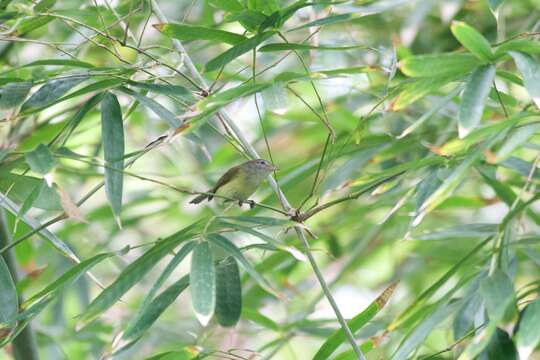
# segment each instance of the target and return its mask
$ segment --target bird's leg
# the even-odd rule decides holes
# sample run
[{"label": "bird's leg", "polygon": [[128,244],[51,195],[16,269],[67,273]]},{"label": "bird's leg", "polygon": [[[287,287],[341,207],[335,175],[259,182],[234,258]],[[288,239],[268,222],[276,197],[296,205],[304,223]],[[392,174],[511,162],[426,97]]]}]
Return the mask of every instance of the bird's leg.
[{"label": "bird's leg", "polygon": [[239,207],[242,207],[243,203],[242,199],[241,201],[240,199],[238,202]]},{"label": "bird's leg", "polygon": [[251,210],[252,209],[255,207],[255,201],[251,200],[249,200],[245,201],[249,204]]}]

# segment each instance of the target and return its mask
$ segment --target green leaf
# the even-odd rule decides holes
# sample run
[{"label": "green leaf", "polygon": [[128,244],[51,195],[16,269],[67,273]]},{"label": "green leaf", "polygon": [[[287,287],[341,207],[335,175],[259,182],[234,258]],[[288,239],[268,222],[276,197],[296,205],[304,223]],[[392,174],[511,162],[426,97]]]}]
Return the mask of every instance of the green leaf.
[{"label": "green leaf", "polygon": [[117,302],[123,295],[143,278],[157,263],[160,260],[174,249],[178,245],[192,236],[192,231],[198,223],[194,223],[186,227],[174,234],[160,241],[124,269],[111,285],[105,288],[89,305],[79,319],[78,326],[80,328],[88,324]]},{"label": "green leaf", "polygon": [[484,109],[485,104],[495,76],[495,65],[486,65],[478,68],[471,74],[467,82],[462,98],[460,106],[458,119],[459,131],[459,137],[462,138],[466,137],[469,133],[479,125]]},{"label": "green leaf", "polygon": [[142,319],[149,310],[155,295],[159,289],[165,282],[176,268],[182,261],[193,249],[196,243],[192,241],[185,244],[177,253],[162,272],[159,277],[154,283],[152,287],[145,297],[143,302],[139,309],[130,322],[126,327],[121,339],[128,340],[133,339],[139,336],[140,332],[139,331]]},{"label": "green leaf", "polygon": [[520,359],[528,359],[534,350],[540,343],[540,327],[537,325],[540,324],[540,298],[537,298],[536,300],[526,306],[522,313],[519,323],[519,328],[517,332],[516,341]]},{"label": "green leaf", "polygon": [[449,76],[444,77],[426,78],[420,78],[412,82],[404,84],[392,106],[392,110],[401,110],[418,100],[429,94],[439,92],[442,87],[457,80],[459,77]]},{"label": "green leaf", "polygon": [[25,154],[25,158],[32,171],[44,175],[49,173],[53,170],[56,165],[56,161],[53,155],[45,144],[40,144],[37,148],[32,151]]},{"label": "green leaf", "polygon": [[[409,354],[416,348],[423,343],[427,336],[432,332],[434,328],[438,326],[451,314],[457,311],[462,302],[456,301],[448,303],[449,298],[441,301],[431,308],[435,309],[426,315],[422,321],[408,333],[390,359],[393,360],[403,360],[408,359]],[[427,308],[424,312],[428,312]]]},{"label": "green leaf", "polygon": [[192,305],[200,322],[204,327],[208,322],[214,313],[216,302],[216,276],[214,264],[214,258],[208,241],[202,241],[194,248],[191,261],[190,280]]},{"label": "green leaf", "polygon": [[42,0],[36,4],[33,9],[35,11],[34,12],[38,13],[43,12],[52,8],[55,4],[57,0]]},{"label": "green leaf", "polygon": [[32,82],[13,82],[15,83],[10,83],[0,88],[0,109],[7,109],[15,107],[19,105],[24,101],[30,90],[32,86]]},{"label": "green leaf", "polygon": [[451,26],[451,30],[455,38],[467,49],[480,60],[484,62],[491,62],[494,58],[493,52],[489,43],[478,31],[464,22],[454,21]]},{"label": "green leaf", "polygon": [[513,58],[519,71],[522,74],[525,87],[530,96],[538,108],[540,109],[540,65],[534,58],[529,55],[518,52],[511,51],[509,53]]},{"label": "green leaf", "polygon": [[536,41],[524,39],[515,39],[505,42],[498,46],[495,50],[495,57],[498,58],[508,54],[510,51],[514,51],[526,53],[531,54],[536,54],[540,53],[540,42]]},{"label": "green leaf", "polygon": [[19,213],[17,214],[17,218],[19,218],[26,214],[28,211],[34,204],[39,197],[42,192],[43,191],[48,187],[46,182],[45,179],[34,186],[33,190],[30,193],[26,198],[22,204]]},{"label": "green leaf", "polygon": [[222,107],[234,101],[246,96],[254,94],[267,88],[272,84],[268,83],[258,83],[254,84],[250,82],[244,85],[240,85],[236,87],[210,95],[197,103],[194,107],[196,110],[196,115],[191,118],[189,122],[194,123],[211,115],[217,111]]},{"label": "green leaf", "polygon": [[75,67],[86,68],[90,69],[95,68],[95,66],[87,62],[77,60],[69,59],[44,59],[42,60],[37,60],[26,64],[21,66],[22,68],[38,66],[60,66]]},{"label": "green leaf", "polygon": [[216,234],[210,234],[206,236],[208,239],[223,249],[237,260],[244,269],[247,272],[255,279],[262,288],[271,294],[278,297],[275,291],[267,281],[244,256],[238,247],[228,239],[222,235]]},{"label": "green leaf", "polygon": [[157,115],[159,117],[167,122],[171,128],[177,128],[181,125],[181,121],[170,111],[156,101],[146,96],[134,91],[125,88],[120,89],[134,98]]},{"label": "green leaf", "polygon": [[224,21],[229,22],[238,21],[245,29],[251,32],[257,32],[257,29],[269,18],[261,12],[252,10],[243,10],[243,11],[236,13],[226,17]]},{"label": "green leaf", "polygon": [[[347,322],[350,329],[353,334],[360,330],[365,325],[381,310],[383,309],[396,287],[397,283],[391,285],[384,290],[382,294],[378,297],[365,309]],[[313,358],[313,360],[323,360],[330,359],[332,354],[342,343],[346,341],[346,336],[343,329],[338,329],[331,335],[327,339],[319,349]]]},{"label": "green leaf", "polygon": [[235,326],[238,321],[239,321],[242,310],[242,291],[239,271],[237,263],[233,257],[229,256],[216,265],[216,305],[215,312],[218,323],[222,326],[229,327]]},{"label": "green leaf", "polygon": [[158,30],[168,37],[184,41],[187,40],[201,40],[216,41],[235,45],[247,40],[245,36],[231,32],[205,27],[182,24],[166,23],[152,25]]},{"label": "green leaf", "polygon": [[38,15],[40,16],[35,16],[23,18],[18,24],[15,34],[21,36],[19,35],[24,35],[28,33],[41,27],[46,25],[52,21],[55,20],[55,16],[45,15]]},{"label": "green leaf", "polygon": [[[8,267],[2,256],[0,256],[0,333],[8,329],[8,330],[15,325],[16,319],[18,312],[18,298],[16,289]],[[3,233],[0,233],[2,237],[7,233],[7,229],[0,229]]]},{"label": "green leaf", "polygon": [[187,275],[174,283],[157,296],[145,309],[130,327],[130,333],[128,338],[139,338],[150,328],[159,317],[189,285],[189,276]]},{"label": "green leaf", "polygon": [[189,347],[189,349],[183,349],[179,351],[172,351],[161,353],[147,358],[144,360],[187,360],[198,359],[198,353],[192,348],[194,347]]},{"label": "green leaf", "polygon": [[273,31],[266,32],[260,33],[239,43],[211,60],[206,64],[205,69],[206,72],[217,70],[226,65],[238,57],[255,48],[261,43],[272,36],[274,33]]},{"label": "green leaf", "polygon": [[353,13],[344,13],[346,14],[331,15],[327,17],[318,19],[292,29],[287,31],[290,32],[305,28],[317,26],[317,27],[322,26],[339,23],[347,22],[353,19]]},{"label": "green leaf", "polygon": [[102,138],[105,161],[105,188],[107,197],[111,205],[112,210],[116,217],[120,215],[122,204],[123,182],[124,154],[124,138],[122,112],[116,96],[108,92],[102,100],[101,109],[101,118]]},{"label": "green leaf", "polygon": [[296,43],[273,43],[261,47],[258,51],[261,52],[287,51],[292,50],[335,50],[339,51],[351,49],[357,49],[359,48],[364,49],[369,48],[365,45],[343,46],[326,46],[322,45],[318,46],[306,44]]},{"label": "green leaf", "polygon": [[163,84],[159,84],[144,82],[130,81],[129,84],[131,85],[154,93],[166,95],[175,96],[182,98],[186,98],[193,99],[194,97],[191,91],[185,87],[180,85]]},{"label": "green leaf", "polygon": [[449,53],[443,53],[441,54],[433,54],[408,57],[400,61],[399,66],[400,70],[406,75],[412,77],[431,77],[460,76],[470,72],[479,64],[478,58],[471,54]]},{"label": "green leaf", "polygon": [[502,321],[506,313],[515,302],[515,295],[512,281],[507,274],[500,270],[496,270],[493,274],[481,281],[480,292],[484,299],[484,303],[490,320],[496,323]]},{"label": "green leaf", "polygon": [[244,9],[241,3],[236,0],[210,0],[208,1],[210,5],[219,9],[224,10],[230,12],[238,12],[243,10]]},{"label": "green leaf", "polygon": [[22,106],[23,110],[34,108],[39,108],[48,106],[55,102],[55,100],[59,99],[71,89],[89,78],[86,76],[80,75],[70,77],[50,80],[37,90]]},{"label": "green leaf", "polygon": [[99,93],[88,100],[84,105],[80,107],[76,114],[66,123],[66,125],[62,131],[62,135],[59,136],[59,138],[62,138],[61,145],[65,145],[75,129],[77,128],[87,113],[91,110],[98,104],[100,103],[103,98],[105,94],[103,93]]},{"label": "green leaf", "polygon": [[[477,360],[518,360],[518,356],[515,345],[510,337],[506,331],[497,328],[495,332],[491,338],[486,348],[480,355]],[[521,359],[526,359],[526,357],[521,357]]]},{"label": "green leaf", "polygon": [[28,308],[47,297],[53,297],[59,292],[69,287],[73,284],[84,274],[90,270],[93,266],[110,257],[115,255],[115,253],[102,253],[80,262],[81,263],[75,265],[65,272],[58,278],[45,287],[45,288],[32,296],[22,304],[22,308]]}]

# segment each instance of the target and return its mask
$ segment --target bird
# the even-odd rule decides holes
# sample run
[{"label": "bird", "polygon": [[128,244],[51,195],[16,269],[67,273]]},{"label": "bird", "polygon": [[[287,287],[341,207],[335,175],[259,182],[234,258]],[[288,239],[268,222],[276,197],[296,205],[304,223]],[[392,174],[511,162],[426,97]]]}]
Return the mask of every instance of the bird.
[{"label": "bird", "polygon": [[207,199],[209,201],[213,199],[213,194],[225,197],[231,199],[224,199],[224,203],[233,199],[238,201],[239,207],[246,201],[252,209],[256,203],[248,199],[258,188],[263,180],[271,173],[278,168],[266,160],[262,159],[253,159],[245,162],[239,165],[232,167],[221,176],[213,188],[206,192],[210,194],[200,194],[189,202],[192,204],[198,204]]}]

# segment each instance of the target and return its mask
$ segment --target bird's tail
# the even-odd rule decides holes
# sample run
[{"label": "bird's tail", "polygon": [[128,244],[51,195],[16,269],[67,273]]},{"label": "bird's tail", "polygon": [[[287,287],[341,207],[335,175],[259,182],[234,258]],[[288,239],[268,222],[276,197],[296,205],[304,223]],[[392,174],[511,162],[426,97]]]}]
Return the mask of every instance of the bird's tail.
[{"label": "bird's tail", "polygon": [[205,200],[205,199],[209,198],[209,196],[205,194],[201,194],[199,195],[190,201],[190,204],[198,204]]}]

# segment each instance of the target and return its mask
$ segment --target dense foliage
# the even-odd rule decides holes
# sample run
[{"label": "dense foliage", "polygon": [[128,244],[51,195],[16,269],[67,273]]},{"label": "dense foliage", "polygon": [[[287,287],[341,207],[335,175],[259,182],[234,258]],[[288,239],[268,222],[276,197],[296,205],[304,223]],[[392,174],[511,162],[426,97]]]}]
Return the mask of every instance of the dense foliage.
[{"label": "dense foliage", "polygon": [[[0,359],[207,359],[528,359],[540,344],[540,260],[538,167],[540,160],[540,0],[416,0],[327,1],[287,0],[0,0],[0,345]],[[195,194],[207,191],[229,167],[259,156],[280,167],[253,197],[255,207],[222,207],[218,202],[188,204]]]}]

